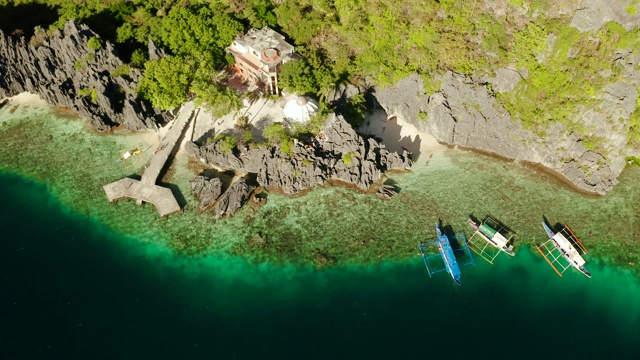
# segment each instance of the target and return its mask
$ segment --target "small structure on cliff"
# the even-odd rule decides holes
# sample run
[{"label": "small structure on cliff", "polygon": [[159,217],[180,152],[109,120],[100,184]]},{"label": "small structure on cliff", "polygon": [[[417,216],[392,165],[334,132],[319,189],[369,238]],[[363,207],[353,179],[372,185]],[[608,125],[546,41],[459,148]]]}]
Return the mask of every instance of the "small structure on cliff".
[{"label": "small structure on cliff", "polygon": [[285,105],[283,109],[283,115],[285,120],[291,122],[295,122],[299,123],[308,121],[310,119],[315,116],[319,109],[320,105],[315,99],[303,95],[292,99],[288,101]]},{"label": "small structure on cliff", "polygon": [[233,55],[235,63],[233,67],[245,80],[250,81],[261,87],[270,94],[280,95],[280,90],[278,86],[278,75],[281,65],[295,58],[293,45],[286,42],[284,36],[267,27],[260,30],[252,28],[245,34],[239,34],[230,46],[226,48],[227,52]]}]

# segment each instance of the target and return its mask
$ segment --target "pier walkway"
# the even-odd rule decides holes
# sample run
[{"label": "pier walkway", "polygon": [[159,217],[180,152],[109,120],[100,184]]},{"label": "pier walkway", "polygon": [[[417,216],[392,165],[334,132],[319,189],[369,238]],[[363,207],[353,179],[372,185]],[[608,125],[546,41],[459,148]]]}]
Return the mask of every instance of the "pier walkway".
[{"label": "pier walkway", "polygon": [[144,202],[152,203],[159,212],[161,217],[179,211],[180,207],[175,197],[170,189],[155,184],[170,155],[176,145],[187,125],[194,115],[194,106],[192,102],[187,102],[181,109],[174,123],[158,146],[154,155],[142,176],[141,180],[126,178],[102,186],[110,202],[125,198],[132,198],[137,200],[137,204],[140,205]]}]

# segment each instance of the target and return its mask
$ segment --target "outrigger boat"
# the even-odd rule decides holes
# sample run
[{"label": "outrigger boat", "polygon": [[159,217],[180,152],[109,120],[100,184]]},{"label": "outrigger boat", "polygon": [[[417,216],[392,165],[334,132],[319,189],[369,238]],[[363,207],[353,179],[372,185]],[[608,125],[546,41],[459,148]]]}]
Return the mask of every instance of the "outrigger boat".
[{"label": "outrigger boat", "polygon": [[[515,256],[513,249],[512,240],[515,234],[495,218],[488,216],[483,222],[478,223],[471,218],[467,222],[474,228],[475,232],[471,237],[468,242],[470,249],[487,261],[492,264],[501,251],[510,256]],[[491,245],[495,250],[488,246]]]},{"label": "outrigger boat", "polygon": [[[448,237],[441,230],[437,223],[436,226],[437,240],[424,243],[419,243],[418,247],[430,277],[434,274],[440,272],[445,271],[450,274],[456,284],[461,286],[461,272],[454,253],[457,251],[466,251],[469,257],[469,261],[461,265],[473,264],[475,266],[465,237],[463,233],[458,234],[452,238],[462,240],[461,249],[453,250]],[[444,264],[444,268],[436,269],[431,261],[432,258],[440,256]],[[427,255],[425,248],[433,244],[437,245],[439,254],[431,255]]]},{"label": "outrigger boat", "polygon": [[144,152],[149,149],[149,147],[145,148],[144,149],[141,143],[139,146],[131,150],[125,151],[127,152],[122,153],[120,159],[117,160],[119,161],[124,161],[129,159]]},{"label": "outrigger boat", "polygon": [[[560,231],[556,233],[543,220],[542,224],[549,238],[544,244],[535,246],[560,277],[570,267],[574,267],[587,277],[591,278],[591,273],[583,266],[586,262],[582,257],[580,251],[583,255],[589,251],[586,248],[571,229],[565,225]],[[564,262],[559,261],[564,258]]]}]

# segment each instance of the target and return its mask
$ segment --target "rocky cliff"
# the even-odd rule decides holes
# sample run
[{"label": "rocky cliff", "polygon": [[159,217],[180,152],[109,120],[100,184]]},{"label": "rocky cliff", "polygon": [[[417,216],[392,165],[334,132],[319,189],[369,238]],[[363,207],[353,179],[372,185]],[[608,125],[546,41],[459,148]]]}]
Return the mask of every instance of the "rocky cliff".
[{"label": "rocky cliff", "polygon": [[[114,126],[121,125],[130,130],[139,130],[149,128],[158,128],[156,124],[166,122],[165,115],[153,109],[147,102],[137,99],[136,88],[142,74],[138,70],[127,67],[118,56],[112,44],[99,40],[99,36],[85,26],[69,21],[61,31],[48,36],[42,31],[37,32],[30,41],[6,35],[0,31],[0,98],[13,96],[25,91],[37,94],[50,104],[72,108],[81,116],[88,119],[95,128],[101,131],[107,130]],[[88,46],[88,41],[93,38],[99,41],[93,40],[93,46]]]},{"label": "rocky cliff", "polygon": [[[576,115],[588,129],[588,134],[569,131],[561,123],[550,123],[544,134],[524,128],[520,122],[513,121],[508,111],[496,100],[494,92],[489,89],[488,82],[449,72],[443,78],[441,90],[433,95],[424,94],[422,80],[419,76],[408,77],[391,87],[377,90],[375,94],[377,100],[390,116],[395,116],[412,124],[422,131],[432,134],[441,142],[490,152],[508,158],[538,163],[555,171],[583,190],[604,194],[612,189],[625,165],[625,156],[629,156],[631,150],[627,148],[624,126],[618,119],[628,119],[635,106],[636,90],[630,83],[612,83],[600,97],[601,104]],[[606,152],[602,153],[587,148],[583,142],[584,136],[593,133],[606,134]],[[502,77],[509,76],[509,70],[503,69],[505,75],[498,75],[493,80],[497,87],[504,86]]]},{"label": "rocky cliff", "polygon": [[[374,95],[377,101],[390,117],[395,116],[434,136],[441,142],[487,151],[508,158],[538,163],[558,173],[583,190],[600,194],[604,194],[612,189],[625,165],[625,157],[638,155],[640,151],[628,145],[627,134],[631,125],[630,118],[635,109],[638,96],[637,85],[640,81],[640,55],[632,48],[618,50],[608,58],[603,58],[598,61],[616,65],[621,71],[620,76],[615,77],[598,93],[594,93],[589,104],[579,105],[564,124],[554,120],[544,127],[533,128],[524,126],[521,121],[503,107],[499,99],[500,93],[511,93],[527,76],[526,69],[518,69],[514,66],[501,68],[488,75],[477,77],[448,72],[438,79],[441,84],[440,90],[430,95],[425,93],[422,79],[416,75],[412,75],[387,88],[375,88]],[[576,2],[559,2],[564,5],[553,9],[558,15],[572,16],[571,25],[580,31],[595,31],[612,19],[621,24],[628,30],[640,26],[640,17],[628,14],[624,9],[630,2],[603,2],[595,0],[581,0]],[[547,48],[552,50],[555,37],[549,33]],[[598,139],[598,146],[593,146],[590,139]],[[530,99],[532,107],[537,99]]]},{"label": "rocky cliff", "polygon": [[279,145],[264,147],[257,147],[249,150],[242,148],[235,152],[230,153],[219,150],[219,142],[200,147],[193,142],[186,145],[187,153],[196,157],[202,162],[224,170],[233,170],[239,173],[254,173],[259,185],[281,189],[285,194],[294,194],[317,185],[325,184],[330,178],[355,184],[359,189],[367,189],[380,178],[383,172],[393,169],[409,169],[412,163],[407,153],[400,154],[388,152],[384,146],[374,139],[360,137],[347,122],[340,116],[331,115],[319,135],[308,145],[296,141],[291,154],[284,154]]}]

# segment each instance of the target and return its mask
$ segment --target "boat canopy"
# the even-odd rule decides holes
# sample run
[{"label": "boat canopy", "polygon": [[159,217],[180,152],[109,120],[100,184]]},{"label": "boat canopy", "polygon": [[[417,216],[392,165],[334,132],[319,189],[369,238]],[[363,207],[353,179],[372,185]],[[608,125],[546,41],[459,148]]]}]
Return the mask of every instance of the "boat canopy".
[{"label": "boat canopy", "polygon": [[496,235],[497,231],[493,229],[484,223],[480,225],[479,230],[480,231],[489,238],[491,239],[492,238]]},{"label": "boat canopy", "polygon": [[556,233],[552,238],[558,245],[558,247],[566,253],[570,260],[574,262],[572,265],[575,266],[583,266],[586,262],[575,248],[568,239],[566,239],[564,235],[560,233]]}]

